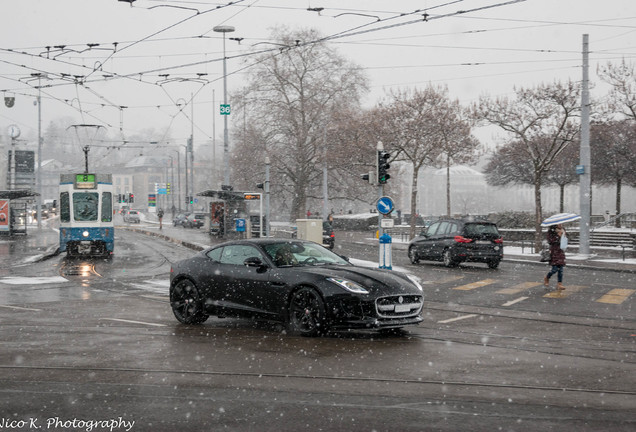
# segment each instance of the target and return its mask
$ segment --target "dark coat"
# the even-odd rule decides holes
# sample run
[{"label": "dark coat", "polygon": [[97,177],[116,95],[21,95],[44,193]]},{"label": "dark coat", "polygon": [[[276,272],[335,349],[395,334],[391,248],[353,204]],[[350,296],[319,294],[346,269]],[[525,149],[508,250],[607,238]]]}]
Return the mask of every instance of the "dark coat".
[{"label": "dark coat", "polygon": [[559,236],[557,232],[552,230],[548,230],[547,239],[550,249],[550,253],[551,257],[550,261],[550,265],[565,266],[565,253],[560,247],[561,236]]}]

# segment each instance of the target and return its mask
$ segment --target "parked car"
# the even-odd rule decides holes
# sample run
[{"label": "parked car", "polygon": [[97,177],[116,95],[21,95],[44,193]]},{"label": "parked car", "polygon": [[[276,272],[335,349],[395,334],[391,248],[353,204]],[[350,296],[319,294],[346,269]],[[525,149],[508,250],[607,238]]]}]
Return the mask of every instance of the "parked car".
[{"label": "parked car", "polygon": [[469,221],[453,219],[447,219],[435,222],[422,232],[409,243],[408,250],[408,255],[412,264],[416,264],[421,260],[443,261],[447,267],[453,267],[462,262],[477,262],[486,263],[490,268],[495,269],[503,258],[503,252],[504,248],[503,239],[498,231],[496,224],[482,221]]},{"label": "parked car", "polygon": [[287,323],[291,333],[307,336],[315,336],[336,328],[388,329],[414,325],[422,321],[423,289],[415,277],[394,271],[354,266],[342,257],[315,243],[309,241],[262,238],[229,242],[201,251],[191,258],[180,261],[172,266],[170,276],[170,303],[176,319],[184,324],[201,324],[211,315],[252,317]]},{"label": "parked car", "polygon": [[129,223],[140,223],[140,216],[138,211],[134,210],[129,210],[124,214],[123,218],[124,222]]},{"label": "parked car", "polygon": [[329,248],[330,249],[334,249],[335,245],[335,234],[332,227],[330,223],[326,221],[323,221],[323,245]]},{"label": "parked car", "polygon": [[205,222],[206,213],[193,213],[189,215],[188,215],[183,224],[184,228],[197,228],[197,229],[203,226]]},{"label": "parked car", "polygon": [[181,214],[177,214],[173,220],[173,226],[184,226],[185,222],[186,222],[187,218],[190,214],[191,213],[179,213]]}]

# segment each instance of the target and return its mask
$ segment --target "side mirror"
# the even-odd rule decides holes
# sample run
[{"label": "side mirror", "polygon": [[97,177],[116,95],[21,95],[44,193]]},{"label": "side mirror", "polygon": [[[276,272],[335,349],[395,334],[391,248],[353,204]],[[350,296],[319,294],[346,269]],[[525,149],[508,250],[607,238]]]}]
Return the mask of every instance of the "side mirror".
[{"label": "side mirror", "polygon": [[244,260],[244,266],[257,268],[259,270],[264,269],[267,267],[265,263],[258,257],[250,257]]}]

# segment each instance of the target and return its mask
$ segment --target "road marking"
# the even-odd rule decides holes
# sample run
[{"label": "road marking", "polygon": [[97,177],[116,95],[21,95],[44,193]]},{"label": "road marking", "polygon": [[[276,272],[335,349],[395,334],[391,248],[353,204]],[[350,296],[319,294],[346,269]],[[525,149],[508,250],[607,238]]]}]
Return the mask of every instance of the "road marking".
[{"label": "road marking", "polygon": [[37,284],[60,283],[67,283],[70,281],[65,278],[60,276],[44,277],[20,277],[16,276],[14,277],[4,277],[0,278],[0,283],[4,284],[13,285],[32,285]]},{"label": "road marking", "polygon": [[624,302],[629,296],[633,294],[636,290],[628,289],[612,289],[600,298],[595,301],[600,303],[615,304],[620,304]]},{"label": "road marking", "polygon": [[[438,285],[456,281],[464,278],[464,276],[450,276],[448,277],[447,277],[435,280],[428,280],[424,281],[424,280],[420,281],[421,284],[436,284]],[[377,267],[377,263],[374,263],[376,267]]]},{"label": "road marking", "polygon": [[28,308],[15,306],[4,305],[0,305],[0,307],[5,308],[21,310],[34,311],[41,311],[41,309],[32,308]]},{"label": "road marking", "polygon": [[579,291],[586,287],[585,286],[567,285],[566,285],[564,290],[560,291],[556,291],[556,290],[544,295],[543,297],[546,298],[566,298],[570,296],[570,295]]},{"label": "road marking", "polygon": [[437,322],[439,323],[448,323],[466,319],[479,316],[476,314],[468,314],[470,315],[465,315],[454,318],[449,319],[440,321]]},{"label": "road marking", "polygon": [[494,279],[485,279],[483,280],[472,283],[460,286],[453,288],[455,290],[472,290],[481,287],[489,285],[494,283],[498,281]]},{"label": "road marking", "polygon": [[498,291],[497,292],[497,293],[502,294],[516,294],[523,291],[533,288],[542,284],[541,282],[525,282],[520,284],[519,284],[509,288],[505,288]]},{"label": "road marking", "polygon": [[514,304],[518,303],[525,300],[529,298],[530,297],[522,296],[524,297],[520,297],[514,300],[509,301],[503,304],[502,306],[510,306]]},{"label": "road marking", "polygon": [[138,324],[160,327],[165,327],[166,325],[161,324],[144,322],[131,320],[122,319],[110,318],[102,318],[100,319],[107,320],[120,322]]}]

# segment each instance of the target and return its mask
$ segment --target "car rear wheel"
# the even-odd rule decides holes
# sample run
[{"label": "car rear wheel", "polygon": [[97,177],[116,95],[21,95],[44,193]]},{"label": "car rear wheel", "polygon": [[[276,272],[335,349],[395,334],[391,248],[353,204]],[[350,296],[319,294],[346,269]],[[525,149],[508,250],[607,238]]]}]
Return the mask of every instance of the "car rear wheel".
[{"label": "car rear wheel", "polygon": [[496,269],[499,266],[500,260],[496,259],[494,260],[488,261],[487,266],[492,269]]},{"label": "car rear wheel", "polygon": [[307,287],[302,287],[293,294],[289,306],[289,329],[292,333],[306,336],[313,337],[325,332],[325,308],[323,300],[320,296],[314,289]]},{"label": "car rear wheel", "polygon": [[408,251],[408,256],[410,260],[411,264],[415,264],[419,263],[419,257],[417,253],[417,251],[415,247],[410,247]]},{"label": "car rear wheel", "polygon": [[443,262],[446,267],[453,267],[457,265],[457,263],[453,258],[450,249],[446,249],[443,253]]},{"label": "car rear wheel", "polygon": [[201,297],[198,290],[192,281],[185,279],[178,282],[170,291],[170,301],[173,312],[178,321],[185,324],[200,324],[206,321],[209,316],[204,311]]}]

